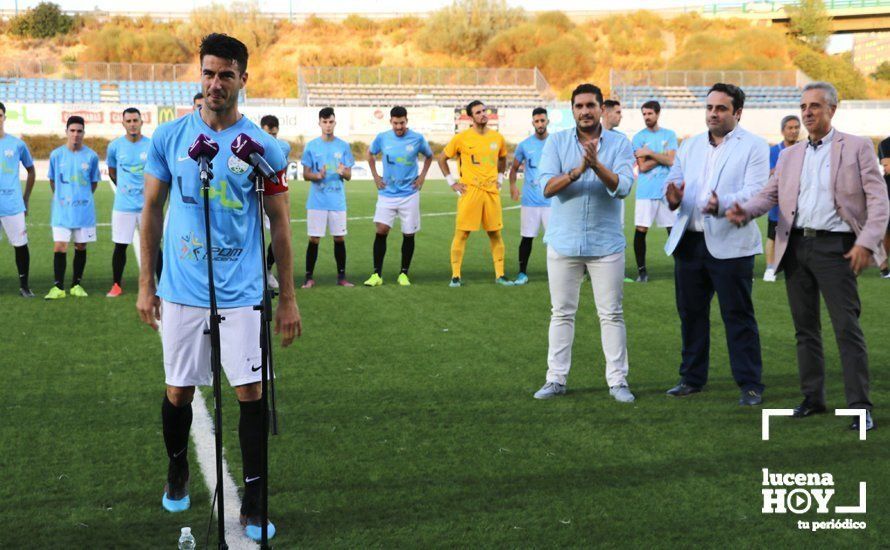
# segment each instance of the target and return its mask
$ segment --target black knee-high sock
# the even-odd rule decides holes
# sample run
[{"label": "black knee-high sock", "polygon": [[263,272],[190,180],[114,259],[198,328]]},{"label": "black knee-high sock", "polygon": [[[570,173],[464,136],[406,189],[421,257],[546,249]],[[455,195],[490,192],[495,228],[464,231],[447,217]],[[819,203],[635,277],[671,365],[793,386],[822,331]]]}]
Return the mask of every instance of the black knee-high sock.
[{"label": "black knee-high sock", "polygon": [[533,245],[534,238],[529,237],[522,237],[519,248],[519,272],[525,274],[527,273],[527,268]]},{"label": "black knee-high sock", "polygon": [[266,269],[271,270],[274,264],[275,260],[273,248],[270,242],[267,249],[266,262]]},{"label": "black knee-high sock", "polygon": [[346,261],[346,248],[345,241],[334,241],[334,254],[337,267],[338,279],[345,279]]},{"label": "black knee-high sock", "polygon": [[262,462],[261,450],[263,425],[262,418],[262,400],[247,402],[240,402],[239,438],[241,450],[245,486],[244,501],[242,505],[242,514],[249,515],[257,513],[260,506]]},{"label": "black knee-high sock", "polygon": [[73,273],[72,286],[79,285],[82,279],[87,258],[87,251],[75,249],[73,264]]},{"label": "black knee-high sock", "polygon": [[64,289],[63,282],[65,274],[67,262],[67,252],[54,252],[54,283],[56,287],[63,290]]},{"label": "black knee-high sock", "polygon": [[20,289],[29,289],[29,271],[30,257],[28,245],[26,244],[15,248],[15,259],[20,282]]},{"label": "black knee-high sock", "polygon": [[156,264],[156,276],[158,280],[160,280],[163,268],[163,253],[161,249],[159,249],[158,252]]},{"label": "black knee-high sock", "polygon": [[115,243],[112,260],[113,274],[113,282],[119,285],[121,284],[122,278],[126,263],[126,257],[128,245],[121,243]]},{"label": "black knee-high sock", "polygon": [[387,242],[387,234],[376,233],[373,245],[373,269],[376,274],[381,275],[382,273],[382,267],[386,252]]},{"label": "black knee-high sock", "polygon": [[415,248],[415,235],[403,235],[403,238],[401,250],[401,273],[407,274],[412,260]]},{"label": "black knee-high sock", "polygon": [[162,421],[164,442],[170,461],[182,463],[187,461],[188,438],[193,416],[191,403],[180,407],[173,405],[165,395],[162,406]]},{"label": "black knee-high sock", "polygon": [[634,236],[634,250],[637,266],[638,264],[638,270],[643,270],[646,266],[646,233],[636,230]]},{"label": "black knee-high sock", "polygon": [[315,266],[317,260],[318,254],[318,244],[310,241],[307,246],[306,255],[306,279],[311,279],[313,275]]}]

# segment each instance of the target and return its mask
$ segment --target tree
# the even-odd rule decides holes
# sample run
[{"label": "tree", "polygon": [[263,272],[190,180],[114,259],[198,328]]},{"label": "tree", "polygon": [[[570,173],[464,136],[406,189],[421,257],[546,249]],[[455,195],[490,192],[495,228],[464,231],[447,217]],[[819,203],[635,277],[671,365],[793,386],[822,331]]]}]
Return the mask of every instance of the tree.
[{"label": "tree", "polygon": [[63,13],[58,5],[50,2],[42,2],[34,8],[28,10],[22,14],[15,17],[10,24],[10,33],[17,36],[31,38],[50,38],[54,36],[67,34],[73,26],[73,18]]},{"label": "tree", "polygon": [[884,61],[878,65],[875,71],[871,76],[876,80],[881,80],[890,82],[890,61]]},{"label": "tree", "polygon": [[798,5],[784,7],[790,16],[789,33],[813,48],[821,52],[825,51],[832,30],[831,19],[825,7],[823,0],[800,0]]}]

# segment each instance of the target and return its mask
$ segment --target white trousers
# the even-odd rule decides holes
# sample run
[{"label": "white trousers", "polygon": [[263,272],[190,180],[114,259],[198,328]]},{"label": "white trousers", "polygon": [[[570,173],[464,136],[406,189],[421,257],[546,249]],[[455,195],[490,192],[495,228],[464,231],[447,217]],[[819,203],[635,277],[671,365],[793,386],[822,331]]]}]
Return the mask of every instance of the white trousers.
[{"label": "white trousers", "polygon": [[547,381],[565,384],[571,365],[572,348],[574,336],[575,315],[578,308],[580,292],[585,266],[590,275],[591,284],[601,328],[601,340],[606,366],[606,380],[609,386],[625,385],[628,369],[626,329],[623,317],[624,252],[601,257],[586,257],[564,256],[548,246],[547,257],[548,277],[552,308],[549,337]]}]

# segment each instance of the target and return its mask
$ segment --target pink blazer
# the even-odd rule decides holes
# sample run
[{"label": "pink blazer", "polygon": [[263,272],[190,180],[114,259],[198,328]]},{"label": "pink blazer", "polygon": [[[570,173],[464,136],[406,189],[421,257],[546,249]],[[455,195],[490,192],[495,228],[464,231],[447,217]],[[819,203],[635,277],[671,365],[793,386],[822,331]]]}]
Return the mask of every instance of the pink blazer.
[{"label": "pink blazer", "polygon": [[[872,251],[875,264],[880,264],[887,257],[882,245],[890,214],[887,186],[881,175],[877,158],[871,140],[835,130],[835,136],[832,141],[830,164],[830,182],[834,201],[839,217],[850,226],[856,235],[856,244]],[[765,213],[778,202],[780,214],[776,229],[775,252],[775,262],[779,267],[786,249],[797,211],[801,176],[807,141],[802,141],[782,151],[775,169],[766,186],[756,195],[741,205],[751,219]]]}]

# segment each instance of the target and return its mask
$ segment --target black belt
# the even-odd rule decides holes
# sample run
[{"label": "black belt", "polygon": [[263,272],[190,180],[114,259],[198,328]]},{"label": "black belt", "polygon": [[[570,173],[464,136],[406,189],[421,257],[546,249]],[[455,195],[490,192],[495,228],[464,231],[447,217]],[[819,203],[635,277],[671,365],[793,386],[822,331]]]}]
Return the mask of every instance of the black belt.
[{"label": "black belt", "polygon": [[842,236],[855,235],[851,232],[821,230],[809,228],[793,228],[790,233],[802,236],[806,238],[833,236]]}]

